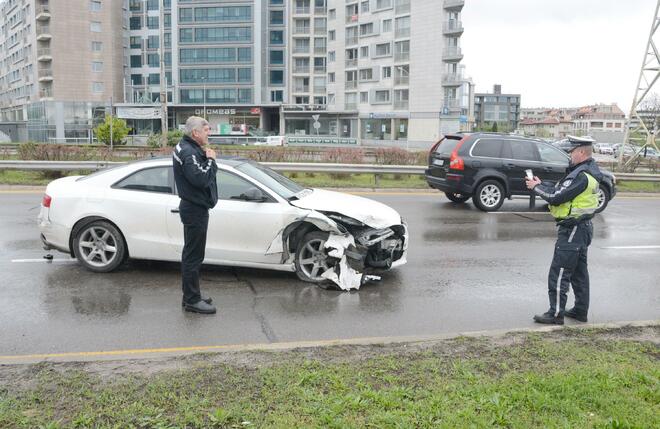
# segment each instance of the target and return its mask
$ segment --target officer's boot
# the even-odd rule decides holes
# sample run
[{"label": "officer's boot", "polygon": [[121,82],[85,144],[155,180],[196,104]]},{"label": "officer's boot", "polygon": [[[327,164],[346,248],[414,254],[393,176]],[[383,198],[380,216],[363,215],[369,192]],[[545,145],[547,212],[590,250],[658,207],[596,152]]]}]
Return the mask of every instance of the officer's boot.
[{"label": "officer's boot", "polygon": [[564,325],[564,316],[561,312],[559,315],[555,316],[555,311],[550,310],[543,314],[534,316],[533,319],[536,323],[545,324],[549,324]]},{"label": "officer's boot", "polygon": [[567,317],[577,320],[581,322],[586,322],[588,321],[587,314],[580,311],[574,307],[564,312],[566,313],[563,314]]}]

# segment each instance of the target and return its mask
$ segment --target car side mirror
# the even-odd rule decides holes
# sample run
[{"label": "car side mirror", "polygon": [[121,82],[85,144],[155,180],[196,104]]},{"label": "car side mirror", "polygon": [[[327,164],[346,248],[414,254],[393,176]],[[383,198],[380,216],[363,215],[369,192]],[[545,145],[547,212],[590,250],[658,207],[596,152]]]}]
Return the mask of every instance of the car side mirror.
[{"label": "car side mirror", "polygon": [[263,202],[267,201],[267,199],[263,192],[259,188],[253,187],[247,190],[242,194],[240,195],[240,199],[247,201],[254,202]]}]

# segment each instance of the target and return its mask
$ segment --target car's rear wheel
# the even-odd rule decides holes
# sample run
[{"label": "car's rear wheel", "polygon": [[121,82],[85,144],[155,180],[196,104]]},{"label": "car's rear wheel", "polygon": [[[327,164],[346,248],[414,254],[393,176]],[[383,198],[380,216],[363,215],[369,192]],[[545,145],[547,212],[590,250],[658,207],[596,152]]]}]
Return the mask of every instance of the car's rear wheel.
[{"label": "car's rear wheel", "polygon": [[505,194],[503,185],[499,182],[495,180],[486,180],[479,185],[473,197],[474,204],[481,210],[489,212],[498,210],[504,202]]},{"label": "car's rear wheel", "polygon": [[74,238],[73,243],[74,254],[81,264],[91,271],[101,273],[110,272],[119,267],[124,260],[126,253],[126,245],[123,237],[119,230],[109,222],[101,220],[96,220],[84,226],[78,230]]},{"label": "car's rear wheel", "polygon": [[610,196],[609,190],[602,184],[600,184],[599,187],[597,194],[598,201],[598,205],[595,213],[599,213],[603,211],[607,206],[609,202]]},{"label": "car's rear wheel", "polygon": [[462,203],[468,200],[471,196],[472,195],[466,194],[449,192],[445,192],[446,197],[453,202],[458,203]]},{"label": "car's rear wheel", "polygon": [[300,242],[296,250],[295,259],[295,263],[296,273],[301,280],[319,284],[329,281],[321,276],[324,272],[331,268],[337,263],[337,259],[329,256],[325,244],[329,236],[327,232],[313,231],[306,234]]}]

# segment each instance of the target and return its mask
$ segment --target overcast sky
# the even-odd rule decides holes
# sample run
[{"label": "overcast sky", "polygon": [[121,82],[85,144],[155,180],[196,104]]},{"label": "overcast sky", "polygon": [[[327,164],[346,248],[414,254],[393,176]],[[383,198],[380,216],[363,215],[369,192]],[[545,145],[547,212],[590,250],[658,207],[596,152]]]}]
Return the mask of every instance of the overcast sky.
[{"label": "overcast sky", "polygon": [[493,84],[500,83],[504,93],[521,93],[522,107],[573,107],[590,104],[616,102],[627,115],[630,109],[647,40],[655,14],[656,0],[466,0],[461,19],[465,29],[461,41],[467,75],[473,78],[477,92],[492,92]]}]

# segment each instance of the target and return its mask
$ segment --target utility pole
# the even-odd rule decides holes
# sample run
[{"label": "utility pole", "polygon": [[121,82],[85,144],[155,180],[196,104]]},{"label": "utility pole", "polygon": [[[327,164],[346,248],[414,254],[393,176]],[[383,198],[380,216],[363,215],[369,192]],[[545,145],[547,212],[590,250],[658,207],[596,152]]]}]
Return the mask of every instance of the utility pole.
[{"label": "utility pole", "polygon": [[167,94],[167,84],[165,72],[164,21],[164,0],[159,0],[159,44],[160,66],[160,90],[161,112],[161,146],[166,148],[168,141],[168,117]]},{"label": "utility pole", "polygon": [[114,120],[113,111],[113,96],[111,93],[110,100],[110,150],[112,153],[113,149],[113,124]]},{"label": "utility pole", "polygon": [[[656,82],[660,77],[660,52],[654,41],[654,37],[660,25],[660,0],[656,4],[655,12],[642,63],[634,97],[628,119],[626,122],[623,144],[630,144],[635,140],[639,140],[643,141],[641,149],[631,156],[625,163],[623,158],[624,150],[623,145],[619,152],[618,157],[618,163],[619,169],[624,170],[631,167],[636,159],[645,152],[644,149],[650,146],[658,150],[655,140],[655,124],[650,131],[637,110],[655,95],[651,90]],[[635,118],[637,122],[635,129],[631,130],[633,118]],[[644,135],[642,138],[630,135],[638,132]]]},{"label": "utility pole", "polygon": [[201,79],[203,83],[203,117],[205,120],[207,116],[206,111],[206,78],[202,76]]}]

